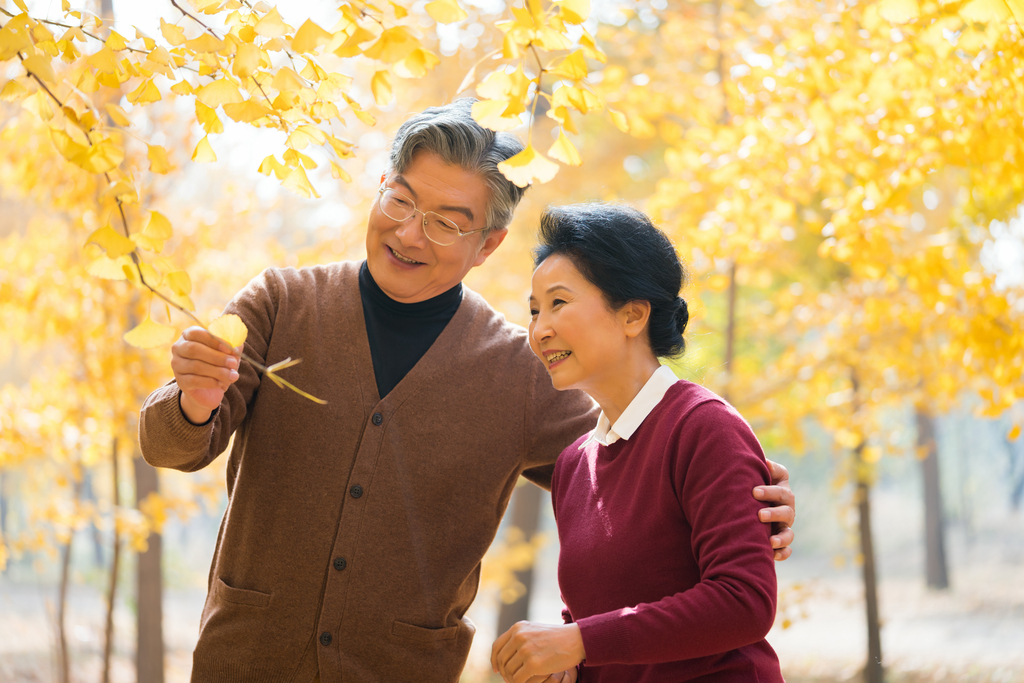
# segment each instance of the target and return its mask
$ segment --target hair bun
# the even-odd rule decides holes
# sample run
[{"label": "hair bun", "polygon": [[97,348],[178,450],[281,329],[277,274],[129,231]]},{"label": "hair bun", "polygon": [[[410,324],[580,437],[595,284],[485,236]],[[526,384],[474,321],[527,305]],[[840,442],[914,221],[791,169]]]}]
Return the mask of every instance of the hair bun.
[{"label": "hair bun", "polygon": [[677,296],[675,300],[676,309],[674,315],[674,317],[679,335],[683,334],[688,323],[689,316],[687,302],[681,297]]}]

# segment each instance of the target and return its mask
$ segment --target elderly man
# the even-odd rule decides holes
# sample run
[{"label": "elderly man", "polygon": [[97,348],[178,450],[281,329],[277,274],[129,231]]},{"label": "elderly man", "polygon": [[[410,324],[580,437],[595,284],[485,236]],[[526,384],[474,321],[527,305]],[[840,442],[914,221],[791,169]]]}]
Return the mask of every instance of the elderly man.
[{"label": "elderly man", "polygon": [[[542,363],[531,353],[524,329],[509,323],[460,281],[500,246],[522,191],[503,177],[496,165],[523,149],[517,137],[485,130],[470,118],[470,101],[463,100],[413,116],[399,130],[367,227],[367,261],[293,269],[266,269],[232,300],[226,311],[239,315],[249,329],[244,353],[265,364],[301,356],[289,379],[329,403],[319,406],[293,393],[264,386],[259,375],[233,349],[200,328],[189,328],[171,350],[175,380],[150,395],[141,411],[140,436],[143,455],[152,465],[192,472],[206,466],[235,438],[227,469],[228,506],[220,528],[193,666],[194,683],[458,681],[475,629],[465,614],[477,592],[481,565],[520,474],[546,488],[557,454],[596,423],[596,408],[583,393],[555,391]],[[763,487],[758,497],[782,506],[760,511],[764,520],[784,523],[773,544],[788,556],[794,503],[781,467],[781,486]]]}]

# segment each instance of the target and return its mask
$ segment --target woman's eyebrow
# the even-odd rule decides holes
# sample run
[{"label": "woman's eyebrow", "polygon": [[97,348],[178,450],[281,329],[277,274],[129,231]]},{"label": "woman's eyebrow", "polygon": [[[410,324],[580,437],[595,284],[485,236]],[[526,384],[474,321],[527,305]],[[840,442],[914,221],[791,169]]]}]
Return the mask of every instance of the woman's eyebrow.
[{"label": "woman's eyebrow", "polygon": [[545,293],[550,294],[557,290],[563,290],[567,292],[572,293],[571,289],[564,285],[557,284],[548,288]]}]

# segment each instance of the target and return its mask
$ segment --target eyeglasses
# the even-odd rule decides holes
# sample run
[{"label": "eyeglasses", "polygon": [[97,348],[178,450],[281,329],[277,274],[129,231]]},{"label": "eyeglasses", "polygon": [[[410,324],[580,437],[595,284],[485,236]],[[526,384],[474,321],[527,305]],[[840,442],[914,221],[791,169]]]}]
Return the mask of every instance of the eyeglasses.
[{"label": "eyeglasses", "polygon": [[383,214],[392,220],[402,223],[409,220],[417,213],[422,214],[422,226],[424,234],[429,240],[440,246],[448,246],[454,244],[459,237],[487,230],[486,226],[476,230],[464,231],[451,219],[431,211],[423,212],[417,208],[414,201],[405,195],[393,189],[382,186],[379,190],[379,205]]}]

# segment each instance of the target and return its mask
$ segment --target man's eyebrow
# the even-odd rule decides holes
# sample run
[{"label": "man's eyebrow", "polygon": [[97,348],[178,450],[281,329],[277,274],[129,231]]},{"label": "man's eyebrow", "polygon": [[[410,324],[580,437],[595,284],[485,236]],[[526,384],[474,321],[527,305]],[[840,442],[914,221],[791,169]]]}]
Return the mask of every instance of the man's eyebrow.
[{"label": "man's eyebrow", "polygon": [[[474,219],[474,215],[470,208],[458,206],[443,206],[438,208],[442,211],[448,211],[461,213],[466,216],[469,222],[472,223]],[[412,198],[418,200],[418,196],[410,185],[401,175],[394,176],[394,181],[407,189],[412,196]]]}]

